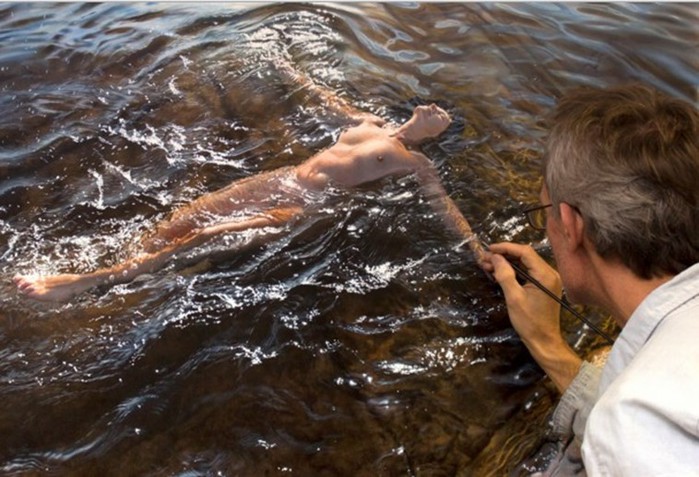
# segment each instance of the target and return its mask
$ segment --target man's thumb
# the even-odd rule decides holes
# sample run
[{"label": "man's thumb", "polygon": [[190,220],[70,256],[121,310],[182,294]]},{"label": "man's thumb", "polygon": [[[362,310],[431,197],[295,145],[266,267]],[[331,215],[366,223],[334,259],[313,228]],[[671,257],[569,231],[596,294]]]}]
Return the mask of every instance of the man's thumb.
[{"label": "man's thumb", "polygon": [[500,285],[505,293],[506,294],[515,286],[520,286],[516,280],[515,271],[506,259],[501,255],[497,254],[493,254],[491,261],[494,269],[493,276]]}]

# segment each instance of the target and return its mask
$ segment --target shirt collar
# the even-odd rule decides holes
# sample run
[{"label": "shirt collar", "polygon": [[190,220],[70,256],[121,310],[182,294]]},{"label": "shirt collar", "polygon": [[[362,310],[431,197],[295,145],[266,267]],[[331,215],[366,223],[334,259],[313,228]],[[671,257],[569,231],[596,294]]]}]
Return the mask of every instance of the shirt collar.
[{"label": "shirt collar", "polygon": [[691,299],[699,296],[699,262],[671,279],[651,292],[634,311],[614,344],[607,362],[600,387],[600,392],[625,368],[636,355],[662,321],[675,310]]}]

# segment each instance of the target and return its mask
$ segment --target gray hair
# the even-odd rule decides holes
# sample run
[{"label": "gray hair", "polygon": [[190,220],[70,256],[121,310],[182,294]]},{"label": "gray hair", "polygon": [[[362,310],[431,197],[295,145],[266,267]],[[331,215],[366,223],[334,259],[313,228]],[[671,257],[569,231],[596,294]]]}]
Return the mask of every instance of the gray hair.
[{"label": "gray hair", "polygon": [[580,88],[562,98],[552,116],[552,125],[544,161],[544,179],[553,204],[564,202],[576,207],[584,219],[587,235],[601,257],[617,259],[642,278],[678,273],[699,261],[699,114],[690,104],[667,96],[646,86],[631,85],[608,89]]}]

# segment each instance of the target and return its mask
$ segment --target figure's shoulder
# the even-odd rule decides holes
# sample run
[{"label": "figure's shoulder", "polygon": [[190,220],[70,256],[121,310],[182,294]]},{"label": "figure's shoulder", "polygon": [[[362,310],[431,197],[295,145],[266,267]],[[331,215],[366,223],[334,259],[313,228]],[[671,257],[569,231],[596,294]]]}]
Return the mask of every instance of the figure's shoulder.
[{"label": "figure's shoulder", "polygon": [[386,120],[382,118],[371,113],[363,112],[359,112],[351,116],[351,118],[356,124],[361,125],[368,125],[373,126],[382,127],[386,124]]},{"label": "figure's shoulder", "polygon": [[416,168],[427,168],[432,169],[434,168],[434,164],[426,155],[419,151],[414,150],[404,146],[410,159]]},{"label": "figure's shoulder", "polygon": [[381,119],[377,121],[368,117],[367,119],[344,129],[340,135],[338,142],[344,144],[354,145],[368,141],[372,141],[378,139],[387,138],[389,133],[382,127],[383,123]]}]

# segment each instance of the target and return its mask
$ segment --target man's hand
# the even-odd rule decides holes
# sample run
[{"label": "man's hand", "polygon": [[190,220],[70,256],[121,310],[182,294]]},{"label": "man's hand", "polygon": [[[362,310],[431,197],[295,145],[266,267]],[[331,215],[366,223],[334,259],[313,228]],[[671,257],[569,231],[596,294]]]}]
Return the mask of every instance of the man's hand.
[{"label": "man's hand", "polygon": [[560,305],[533,284],[528,282],[522,285],[517,281],[515,271],[505,257],[519,261],[531,276],[551,291],[560,297],[562,293],[562,284],[559,274],[544,261],[531,247],[512,243],[498,243],[490,246],[484,269],[491,272],[503,290],[511,323],[535,359],[561,391],[565,390],[577,373],[581,363],[580,359],[564,340],[561,334],[560,323]]},{"label": "man's hand", "polygon": [[560,305],[548,296],[533,284],[528,282],[521,286],[516,279],[516,273],[504,256],[520,262],[530,275],[558,296],[562,296],[562,286],[559,274],[544,261],[531,247],[512,243],[499,243],[490,246],[493,275],[502,288],[505,296],[511,322],[513,326],[527,346],[536,346],[560,339]]}]

